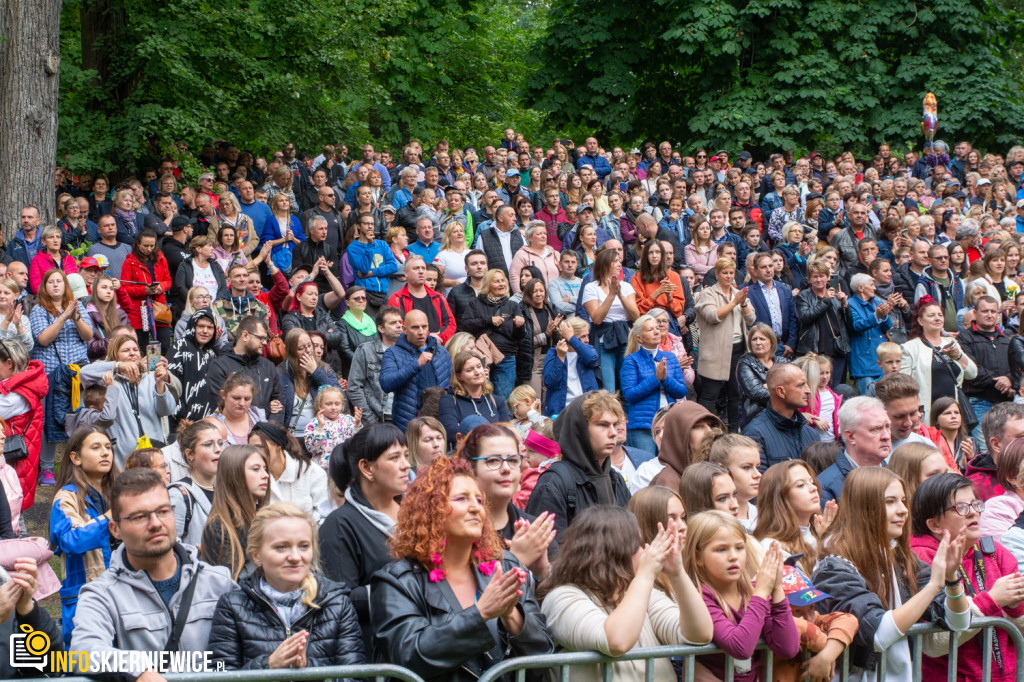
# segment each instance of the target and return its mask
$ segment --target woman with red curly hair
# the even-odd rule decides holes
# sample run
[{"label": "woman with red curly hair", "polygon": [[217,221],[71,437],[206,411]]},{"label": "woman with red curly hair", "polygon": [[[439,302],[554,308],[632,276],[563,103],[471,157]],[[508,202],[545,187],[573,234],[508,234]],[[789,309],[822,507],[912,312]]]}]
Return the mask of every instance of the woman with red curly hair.
[{"label": "woman with red curly hair", "polygon": [[485,501],[467,461],[441,457],[415,479],[402,502],[390,548],[398,560],[374,575],[371,585],[371,614],[378,658],[408,668],[425,679],[470,682],[510,654],[518,656],[551,653],[554,645],[535,597],[532,579],[516,558],[503,550],[503,543],[492,526]]}]

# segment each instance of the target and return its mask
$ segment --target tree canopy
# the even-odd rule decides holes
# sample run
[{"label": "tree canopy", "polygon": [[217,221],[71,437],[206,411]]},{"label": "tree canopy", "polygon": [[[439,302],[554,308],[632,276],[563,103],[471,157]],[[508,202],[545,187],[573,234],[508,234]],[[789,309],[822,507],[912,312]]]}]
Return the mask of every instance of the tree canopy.
[{"label": "tree canopy", "polygon": [[515,0],[505,3],[445,0],[306,0],[299,5],[283,0],[65,0],[61,22],[58,158],[74,169],[135,169],[144,160],[153,160],[176,140],[197,144],[223,138],[262,154],[289,141],[308,151],[325,142],[400,144],[412,138],[479,145],[497,140],[503,127],[513,126],[531,141],[596,133],[605,144],[633,145],[646,138],[764,152],[787,148],[866,152],[882,141],[917,145],[923,93],[935,91],[939,104],[939,134],[967,138],[982,146],[1018,141],[1024,132],[1024,102],[1021,95],[1020,0],[941,0],[901,3],[878,0],[652,0],[648,3],[590,3],[579,0]]},{"label": "tree canopy", "polygon": [[661,138],[693,144],[764,150],[807,148],[824,152],[873,149],[879,142],[917,141],[923,94],[932,90],[939,102],[939,130],[985,145],[1018,141],[1024,130],[1024,112],[1014,51],[1020,39],[1019,15],[987,0],[937,0],[928,3],[881,0],[710,0],[653,0],[649,3],[585,3],[578,0],[552,0],[548,30],[534,54],[535,70],[529,78],[526,98],[529,105],[546,112],[551,126],[582,125],[614,139]]},{"label": "tree canopy", "polygon": [[138,159],[155,157],[177,139],[197,143],[223,138],[261,153],[290,141],[307,150],[327,142],[372,140],[397,145],[413,137],[430,139],[443,135],[473,142],[498,139],[505,125],[536,133],[542,116],[520,106],[532,37],[543,33],[546,13],[525,2],[502,3],[408,0],[380,3],[367,0],[306,0],[299,4],[282,0],[166,0],[157,4],[135,0],[65,0],[62,18],[59,157],[75,168],[133,168]]}]

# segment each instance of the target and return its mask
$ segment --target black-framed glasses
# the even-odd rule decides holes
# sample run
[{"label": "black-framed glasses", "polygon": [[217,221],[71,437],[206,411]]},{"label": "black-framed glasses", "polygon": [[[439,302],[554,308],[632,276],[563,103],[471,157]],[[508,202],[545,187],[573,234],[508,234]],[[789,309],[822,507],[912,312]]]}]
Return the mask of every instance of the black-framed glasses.
[{"label": "black-framed glasses", "polygon": [[970,515],[972,509],[980,514],[985,510],[985,502],[978,499],[976,499],[969,503],[961,502],[946,508],[947,512],[952,510],[962,517],[966,517]]},{"label": "black-framed glasses", "polygon": [[488,469],[495,470],[500,469],[504,463],[508,464],[510,468],[516,468],[520,466],[523,459],[521,454],[511,454],[506,456],[497,455],[493,455],[485,457],[474,457],[472,461],[483,461],[485,465]]},{"label": "black-framed glasses", "polygon": [[154,510],[138,512],[124,517],[117,518],[118,523],[124,523],[135,526],[140,526],[148,522],[151,517],[155,514],[159,522],[166,522],[173,517],[173,508],[168,505]]}]

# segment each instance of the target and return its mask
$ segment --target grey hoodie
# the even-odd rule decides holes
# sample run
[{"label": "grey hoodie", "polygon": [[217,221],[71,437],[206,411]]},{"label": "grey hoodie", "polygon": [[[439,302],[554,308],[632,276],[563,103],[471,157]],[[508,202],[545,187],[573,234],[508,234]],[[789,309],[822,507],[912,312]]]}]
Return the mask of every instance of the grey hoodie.
[{"label": "grey hoodie", "polygon": [[[199,562],[197,549],[178,544],[174,548],[182,564],[180,587],[171,599],[168,610],[145,571],[130,569],[125,562],[123,545],[112,553],[109,568],[100,577],[84,586],[80,591],[71,648],[89,652],[90,660],[102,660],[104,656],[117,656],[123,651],[162,652],[172,630],[171,612],[177,615],[182,595],[195,574],[198,566],[202,566],[179,646],[180,651],[207,651],[214,611],[220,596],[237,588],[227,568]],[[146,668],[146,662],[142,660],[125,672],[127,678],[136,679]]]}]

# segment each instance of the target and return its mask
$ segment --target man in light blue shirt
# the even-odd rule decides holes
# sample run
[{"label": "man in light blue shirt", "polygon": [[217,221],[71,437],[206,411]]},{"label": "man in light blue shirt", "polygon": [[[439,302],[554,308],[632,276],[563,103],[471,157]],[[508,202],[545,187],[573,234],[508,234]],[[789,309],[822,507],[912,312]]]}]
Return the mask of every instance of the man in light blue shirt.
[{"label": "man in light blue shirt", "polygon": [[430,218],[426,217],[419,217],[416,223],[416,230],[417,240],[408,246],[408,251],[413,254],[419,255],[423,258],[425,263],[433,263],[441,247],[440,243],[434,240],[434,231],[433,224]]}]

